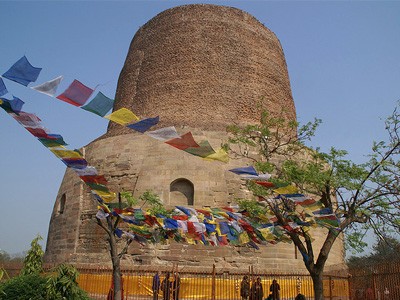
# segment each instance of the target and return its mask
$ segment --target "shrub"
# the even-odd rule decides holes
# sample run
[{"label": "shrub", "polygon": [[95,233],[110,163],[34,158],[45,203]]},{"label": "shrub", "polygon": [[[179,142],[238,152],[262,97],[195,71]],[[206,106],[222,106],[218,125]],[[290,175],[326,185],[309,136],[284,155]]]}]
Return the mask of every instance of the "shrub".
[{"label": "shrub", "polygon": [[0,285],[0,299],[3,300],[47,300],[46,295],[46,286],[47,278],[38,274],[31,274],[27,275],[23,275],[15,277],[1,284]]}]

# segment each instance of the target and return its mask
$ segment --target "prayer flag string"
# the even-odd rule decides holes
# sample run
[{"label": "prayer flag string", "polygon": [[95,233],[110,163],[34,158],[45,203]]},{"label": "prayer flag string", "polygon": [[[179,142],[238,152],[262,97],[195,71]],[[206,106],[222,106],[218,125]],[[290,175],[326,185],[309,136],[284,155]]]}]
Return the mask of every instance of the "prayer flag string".
[{"label": "prayer flag string", "polygon": [[[215,151],[207,140],[199,143],[195,142],[191,132],[179,135],[174,127],[163,128],[150,132],[148,130],[159,123],[159,117],[149,118],[141,120],[133,112],[126,108],[122,108],[107,115],[114,105],[114,100],[110,99],[100,92],[86,104],[95,90],[75,79],[62,94],[55,96],[58,87],[63,79],[63,76],[59,76],[51,80],[30,88],[39,92],[60,100],[100,116],[121,125],[164,142],[176,148],[192,155],[198,156],[208,160],[216,160],[224,162],[230,161],[228,155],[222,148]],[[32,67],[25,55],[3,74],[3,77],[23,85],[27,86],[38,78],[41,68]],[[0,97],[8,93],[8,91],[1,77],[0,76]]]}]

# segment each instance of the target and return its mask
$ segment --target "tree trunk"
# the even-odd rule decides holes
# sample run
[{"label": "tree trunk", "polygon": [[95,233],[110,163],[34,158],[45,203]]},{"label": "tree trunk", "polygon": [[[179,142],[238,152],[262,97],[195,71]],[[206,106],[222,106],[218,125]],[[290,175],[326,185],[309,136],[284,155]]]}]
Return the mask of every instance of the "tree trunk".
[{"label": "tree trunk", "polygon": [[324,300],[323,287],[323,279],[322,272],[320,271],[318,271],[312,274],[311,275],[313,281],[314,297],[315,300]]},{"label": "tree trunk", "polygon": [[120,258],[118,254],[116,239],[114,235],[110,235],[109,238],[110,252],[112,263],[113,271],[112,275],[113,285],[114,290],[113,291],[113,300],[122,300],[122,281],[120,263]]}]

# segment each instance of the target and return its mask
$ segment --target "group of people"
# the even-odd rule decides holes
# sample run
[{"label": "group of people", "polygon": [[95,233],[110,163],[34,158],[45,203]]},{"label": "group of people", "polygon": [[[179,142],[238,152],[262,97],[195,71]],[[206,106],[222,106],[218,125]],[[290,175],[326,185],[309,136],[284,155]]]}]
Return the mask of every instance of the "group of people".
[{"label": "group of people", "polygon": [[[240,295],[242,300],[263,300],[264,293],[263,288],[260,277],[258,277],[251,285],[249,277],[246,274],[241,282],[240,289]],[[270,295],[265,299],[272,300],[280,300],[280,287],[275,278],[269,288]]]},{"label": "group of people", "polygon": [[159,300],[159,294],[161,289],[163,297],[162,299],[165,300],[179,300],[180,284],[180,277],[178,273],[174,272],[172,276],[171,276],[170,272],[167,272],[165,277],[161,282],[160,276],[160,272],[157,272],[153,277],[152,287],[153,295],[153,300]]}]

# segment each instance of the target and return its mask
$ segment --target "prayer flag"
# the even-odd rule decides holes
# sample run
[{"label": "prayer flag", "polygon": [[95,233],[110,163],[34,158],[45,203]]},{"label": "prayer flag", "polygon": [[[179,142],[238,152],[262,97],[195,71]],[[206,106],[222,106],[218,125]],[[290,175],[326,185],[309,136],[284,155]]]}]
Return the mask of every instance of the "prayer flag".
[{"label": "prayer flag", "polygon": [[153,126],[159,123],[159,116],[156,116],[158,117],[144,119],[138,122],[131,124],[130,124],[126,126],[132,129],[141,133],[143,133],[145,132]]},{"label": "prayer flag", "polygon": [[165,141],[173,139],[178,138],[180,137],[177,132],[174,126],[170,126],[172,127],[167,127],[144,133],[147,135],[153,138],[161,141]]},{"label": "prayer flag", "polygon": [[12,100],[7,100],[9,99],[1,98],[2,102],[0,105],[7,113],[14,113],[18,115],[21,111],[22,107],[24,103],[22,100],[14,96]]},{"label": "prayer flag", "polygon": [[184,134],[178,138],[177,138],[164,142],[172,146],[181,150],[184,150],[190,147],[199,147],[199,146],[195,141],[193,137],[191,132],[186,132],[188,133]]},{"label": "prayer flag", "polygon": [[217,160],[226,163],[229,161],[229,157],[227,153],[224,149],[220,148],[219,148],[216,152],[205,157],[204,158],[204,159],[209,160]]},{"label": "prayer flag", "polygon": [[263,186],[267,188],[271,188],[275,186],[272,182],[262,181],[255,181],[256,184]]},{"label": "prayer flag", "polygon": [[89,103],[84,106],[80,107],[83,109],[91,112],[103,117],[112,109],[115,101],[105,96],[103,93],[99,92]]},{"label": "prayer flag", "polygon": [[245,175],[241,176],[241,179],[252,180],[267,180],[271,178],[271,174],[269,174],[265,173],[267,174],[251,175]]},{"label": "prayer flag", "polygon": [[[55,147],[61,147],[67,145],[63,139],[63,137],[61,136],[54,139],[52,138],[39,138],[39,140],[44,146],[48,148]],[[49,134],[48,137],[50,137],[54,136],[53,134]]]},{"label": "prayer flag", "polygon": [[63,76],[59,76],[51,80],[36,86],[32,87],[31,88],[39,92],[43,93],[52,97],[54,96],[56,92],[59,85],[63,79]]},{"label": "prayer flag", "polygon": [[8,93],[8,91],[4,83],[4,82],[0,76],[0,96],[2,96]]},{"label": "prayer flag", "polygon": [[43,128],[37,128],[25,127],[31,134],[38,138],[42,138],[51,139],[51,136],[48,134],[46,129],[42,127]]},{"label": "prayer flag", "polygon": [[76,169],[84,169],[87,165],[88,164],[86,160],[83,158],[61,158],[62,162],[68,167]]},{"label": "prayer flag", "polygon": [[104,117],[106,118],[121,125],[125,125],[133,122],[134,121],[138,121],[139,119],[133,112],[126,108],[122,108]]},{"label": "prayer flag", "polygon": [[245,174],[248,175],[253,175],[257,176],[258,174],[254,167],[252,166],[247,166],[249,167],[245,167],[230,169],[229,171],[239,175]]},{"label": "prayer flag", "polygon": [[[78,176],[82,177],[87,176],[93,176],[98,175],[98,173],[95,167],[91,166],[87,166],[87,167],[83,169],[75,170]],[[82,180],[84,181],[83,178]]]},{"label": "prayer flag", "polygon": [[164,225],[166,229],[178,229],[178,224],[177,220],[175,220],[170,218],[166,218],[164,221]]},{"label": "prayer flag", "polygon": [[196,156],[203,157],[203,158],[216,153],[210,144],[206,139],[205,141],[201,141],[199,144],[199,147],[191,147],[184,149],[184,151]]},{"label": "prayer flag", "polygon": [[292,185],[287,185],[289,186],[282,187],[274,190],[275,193],[280,194],[293,194],[297,192],[297,187]]},{"label": "prayer flag", "polygon": [[33,67],[29,62],[26,57],[27,56],[24,56],[14,64],[8,71],[3,74],[3,77],[23,85],[27,87],[30,82],[35,82],[38,77],[40,72],[42,68]]},{"label": "prayer flag", "polygon": [[41,120],[35,115],[30,113],[22,112],[21,112],[17,115],[16,114],[12,115],[14,119],[18,121],[19,123],[25,127],[41,127],[40,122],[41,124]]},{"label": "prayer flag", "polygon": [[[107,181],[104,175],[84,175],[79,177],[86,183],[91,183],[102,184],[106,185],[107,183]],[[84,170],[83,168],[82,172]],[[79,171],[76,172],[79,173]]]},{"label": "prayer flag", "polygon": [[119,228],[115,228],[114,232],[115,234],[115,236],[116,234],[118,238],[121,238],[124,232],[120,229]]},{"label": "prayer flag", "polygon": [[116,195],[114,192],[105,192],[97,190],[92,190],[92,192],[93,192],[102,198],[105,202],[109,202],[115,199]]},{"label": "prayer flag", "polygon": [[175,207],[184,213],[188,216],[191,216],[191,211],[188,209],[182,206],[175,206]]},{"label": "prayer flag", "polygon": [[82,154],[78,151],[77,150],[59,149],[49,149],[50,151],[58,157],[61,158],[79,158],[77,159],[83,158]]},{"label": "prayer flag", "polygon": [[56,97],[56,98],[73,105],[76,106],[80,106],[84,105],[89,98],[93,92],[93,89],[90,88],[86,86],[77,80],[74,80],[67,89],[63,93]]},{"label": "prayer flag", "polygon": [[109,214],[105,212],[101,209],[100,208],[96,214],[96,218],[101,219],[106,219],[109,215]]}]

